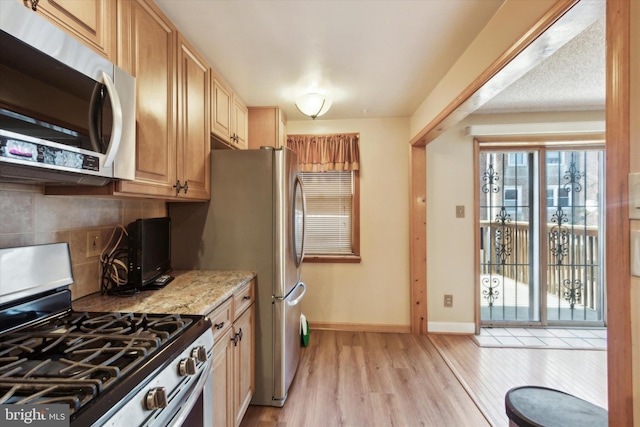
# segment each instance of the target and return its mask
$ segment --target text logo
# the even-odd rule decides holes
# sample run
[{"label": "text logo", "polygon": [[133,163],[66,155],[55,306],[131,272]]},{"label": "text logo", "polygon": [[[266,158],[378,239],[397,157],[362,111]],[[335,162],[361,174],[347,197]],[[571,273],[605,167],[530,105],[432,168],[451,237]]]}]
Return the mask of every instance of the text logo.
[{"label": "text logo", "polygon": [[36,427],[43,426],[50,427],[67,427],[70,425],[69,418],[69,406],[64,404],[39,405],[25,404],[2,404],[0,407],[0,424],[4,427],[31,426]]}]

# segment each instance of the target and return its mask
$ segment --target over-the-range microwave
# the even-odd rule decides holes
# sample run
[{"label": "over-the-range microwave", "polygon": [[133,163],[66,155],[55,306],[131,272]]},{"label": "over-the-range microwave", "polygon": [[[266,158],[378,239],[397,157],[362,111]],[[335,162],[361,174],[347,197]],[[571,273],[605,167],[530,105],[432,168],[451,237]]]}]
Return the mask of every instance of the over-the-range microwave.
[{"label": "over-the-range microwave", "polygon": [[43,184],[72,184],[103,185],[114,179],[133,179],[135,174],[135,78],[17,1],[0,1],[0,181]]}]

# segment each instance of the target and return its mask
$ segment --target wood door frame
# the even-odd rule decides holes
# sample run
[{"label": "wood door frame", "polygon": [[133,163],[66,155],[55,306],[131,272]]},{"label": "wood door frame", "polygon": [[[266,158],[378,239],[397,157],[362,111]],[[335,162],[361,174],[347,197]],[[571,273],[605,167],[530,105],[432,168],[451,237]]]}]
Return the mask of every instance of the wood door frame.
[{"label": "wood door frame", "polygon": [[[606,269],[607,288],[606,295],[608,306],[616,308],[607,312],[608,332],[608,398],[609,425],[624,426],[633,426],[633,396],[631,344],[631,323],[629,259],[629,250],[619,250],[629,247],[628,183],[630,142],[630,5],[628,0],[606,0],[606,123],[607,145],[605,162],[607,171],[606,190],[607,213],[606,262],[612,266],[615,260],[616,268]],[[498,75],[501,70],[578,1],[559,0],[530,30],[476,79],[439,114],[411,140],[410,197],[410,257],[411,331],[415,334],[428,334],[427,310],[426,221],[426,145],[456,124],[473,111],[473,98],[482,86]]]}]

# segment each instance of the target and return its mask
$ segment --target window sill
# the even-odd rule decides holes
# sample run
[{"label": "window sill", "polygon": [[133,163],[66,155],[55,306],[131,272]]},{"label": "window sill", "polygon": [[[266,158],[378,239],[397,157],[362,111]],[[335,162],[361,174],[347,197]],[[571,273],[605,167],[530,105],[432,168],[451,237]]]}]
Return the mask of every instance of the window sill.
[{"label": "window sill", "polygon": [[308,263],[360,263],[361,259],[359,255],[305,255],[303,262]]}]

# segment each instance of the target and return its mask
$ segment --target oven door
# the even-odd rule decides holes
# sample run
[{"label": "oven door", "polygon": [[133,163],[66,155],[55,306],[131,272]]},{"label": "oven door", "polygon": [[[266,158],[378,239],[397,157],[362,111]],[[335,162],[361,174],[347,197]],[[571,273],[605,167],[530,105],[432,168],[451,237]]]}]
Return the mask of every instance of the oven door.
[{"label": "oven door", "polygon": [[185,402],[170,424],[171,426],[180,427],[209,426],[213,426],[213,364],[211,364],[210,369],[202,374],[202,379],[188,396]]},{"label": "oven door", "polygon": [[213,403],[213,372],[211,372],[206,380],[200,393],[195,394],[196,398],[193,405],[188,408],[185,405],[185,409],[182,414],[178,417],[173,425],[177,427],[209,426],[213,426],[214,418],[212,401]]}]

